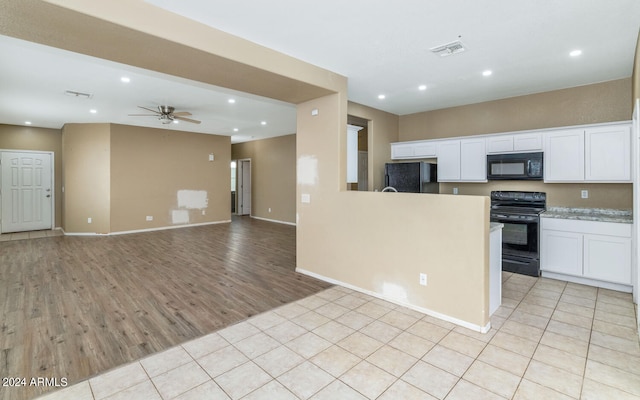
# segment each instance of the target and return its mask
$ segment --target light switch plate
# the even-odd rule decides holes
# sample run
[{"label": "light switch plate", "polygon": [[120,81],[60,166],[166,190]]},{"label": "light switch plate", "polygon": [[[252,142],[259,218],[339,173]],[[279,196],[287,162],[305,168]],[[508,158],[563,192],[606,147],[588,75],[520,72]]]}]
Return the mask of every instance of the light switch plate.
[{"label": "light switch plate", "polygon": [[301,196],[301,202],[304,203],[310,203],[310,194],[304,194],[304,192]]}]

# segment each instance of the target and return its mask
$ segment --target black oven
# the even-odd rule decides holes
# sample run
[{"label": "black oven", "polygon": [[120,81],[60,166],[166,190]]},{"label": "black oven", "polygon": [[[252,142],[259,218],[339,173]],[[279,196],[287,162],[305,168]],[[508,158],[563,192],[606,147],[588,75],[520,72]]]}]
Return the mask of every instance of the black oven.
[{"label": "black oven", "polygon": [[537,192],[493,191],[491,195],[491,209],[490,218],[492,222],[498,222],[503,224],[502,235],[502,269],[506,271],[539,277],[540,273],[539,267],[540,241],[540,214],[546,209],[546,193]]},{"label": "black oven", "polygon": [[533,276],[539,276],[539,215],[506,215],[498,213],[492,213],[491,221],[502,223],[504,226],[502,230],[502,254],[503,262],[502,269],[506,271]]},{"label": "black oven", "polygon": [[543,152],[535,153],[494,154],[487,156],[487,180],[543,180]]}]

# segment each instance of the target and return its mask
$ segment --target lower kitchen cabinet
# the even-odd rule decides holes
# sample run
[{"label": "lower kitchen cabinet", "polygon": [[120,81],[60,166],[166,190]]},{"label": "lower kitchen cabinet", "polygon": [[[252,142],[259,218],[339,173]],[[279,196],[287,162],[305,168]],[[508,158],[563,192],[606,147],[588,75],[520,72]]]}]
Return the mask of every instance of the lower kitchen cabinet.
[{"label": "lower kitchen cabinet", "polygon": [[627,238],[599,235],[584,235],[584,276],[590,278],[612,282],[631,284],[631,239]]},{"label": "lower kitchen cabinet", "polygon": [[590,221],[569,220],[550,218],[541,218],[541,270],[543,276],[593,285],[618,290],[629,291],[631,287],[631,255],[632,251],[631,234],[631,224]]}]

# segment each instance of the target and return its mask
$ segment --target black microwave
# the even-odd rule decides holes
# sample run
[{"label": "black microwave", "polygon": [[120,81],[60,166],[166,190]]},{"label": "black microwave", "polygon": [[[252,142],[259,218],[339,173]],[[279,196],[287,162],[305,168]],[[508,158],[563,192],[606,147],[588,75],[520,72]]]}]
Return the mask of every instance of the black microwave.
[{"label": "black microwave", "polygon": [[487,156],[487,180],[543,180],[543,152],[537,152],[535,153],[496,154]]}]

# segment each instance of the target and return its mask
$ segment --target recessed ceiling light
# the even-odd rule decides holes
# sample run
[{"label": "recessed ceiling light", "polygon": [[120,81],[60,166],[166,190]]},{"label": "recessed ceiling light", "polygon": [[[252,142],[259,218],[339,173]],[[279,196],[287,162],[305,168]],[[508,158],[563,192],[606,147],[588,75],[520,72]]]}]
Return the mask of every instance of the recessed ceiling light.
[{"label": "recessed ceiling light", "polygon": [[30,121],[25,121],[25,125],[30,125],[33,123]]},{"label": "recessed ceiling light", "polygon": [[267,125],[267,122],[265,121],[261,121],[261,125]]},{"label": "recessed ceiling light", "polygon": [[387,97],[383,94],[379,94],[381,95],[378,95],[378,99],[382,100],[386,98]]},{"label": "recessed ceiling light", "polygon": [[234,99],[228,99],[228,103],[233,104],[237,101]]},{"label": "recessed ceiling light", "polygon": [[89,112],[93,114],[96,114],[97,112],[97,110],[95,109],[90,109]]},{"label": "recessed ceiling light", "polygon": [[486,77],[487,76],[488,76],[492,75],[492,71],[490,70],[486,70],[482,72],[482,75]]},{"label": "recessed ceiling light", "polygon": [[427,89],[427,86],[425,85],[421,85],[417,88],[421,91],[423,91]]},{"label": "recessed ceiling light", "polygon": [[237,128],[233,128],[234,133],[235,132],[238,132],[240,130]]},{"label": "recessed ceiling light", "polygon": [[571,57],[576,57],[582,54],[582,51],[580,50],[574,50],[569,53]]},{"label": "recessed ceiling light", "polygon": [[124,76],[120,78],[121,82],[128,83],[130,82],[130,78],[125,76]]}]

